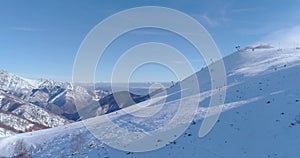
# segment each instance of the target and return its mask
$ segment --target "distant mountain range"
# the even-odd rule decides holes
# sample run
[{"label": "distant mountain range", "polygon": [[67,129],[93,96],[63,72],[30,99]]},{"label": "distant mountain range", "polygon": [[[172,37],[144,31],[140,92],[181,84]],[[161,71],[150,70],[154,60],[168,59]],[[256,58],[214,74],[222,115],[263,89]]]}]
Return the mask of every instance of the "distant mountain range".
[{"label": "distant mountain range", "polygon": [[[76,87],[76,94],[74,94],[72,84],[68,83],[63,83],[45,79],[35,80],[26,79],[0,69],[0,117],[1,115],[0,124],[0,135],[9,135],[15,133],[20,133],[28,131],[52,127],[66,124],[78,120],[79,118],[74,100],[74,95],[80,95],[84,99],[83,104],[90,100],[95,100],[96,94],[83,87]],[[109,92],[96,93],[102,95],[96,98],[100,98],[109,93]]]},{"label": "distant mountain range", "polygon": [[[151,96],[145,93],[149,91],[147,88],[148,84],[134,84],[137,88],[131,88],[131,90],[141,94],[139,95],[126,91],[119,92],[114,95],[111,92],[110,84],[96,84],[96,90],[93,90],[92,86],[85,84],[73,87],[73,84],[67,82],[63,83],[45,79],[33,80],[24,78],[13,74],[3,70],[0,70],[0,136],[12,135],[16,133],[20,133],[64,125],[72,122],[97,116],[109,113],[145,100],[149,99]],[[119,105],[116,101],[114,96],[118,96],[124,99],[122,105]],[[133,101],[125,98],[128,96],[132,97]],[[159,92],[154,90],[153,94]]]}]

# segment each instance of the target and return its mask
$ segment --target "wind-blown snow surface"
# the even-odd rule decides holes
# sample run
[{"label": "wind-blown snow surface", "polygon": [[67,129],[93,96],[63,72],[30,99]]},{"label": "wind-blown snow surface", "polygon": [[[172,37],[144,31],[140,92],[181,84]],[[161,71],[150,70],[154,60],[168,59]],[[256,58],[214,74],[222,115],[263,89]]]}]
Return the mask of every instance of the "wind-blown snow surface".
[{"label": "wind-blown snow surface", "polygon": [[[190,126],[178,139],[172,142],[167,142],[157,137],[157,143],[164,143],[165,147],[160,149],[148,152],[138,153],[127,152],[114,149],[104,144],[95,138],[85,127],[83,122],[79,122],[60,127],[22,134],[0,139],[0,155],[8,157],[17,155],[39,157],[107,157],[111,158],[126,157],[188,157],[221,158],[286,157],[297,158],[300,154],[300,89],[299,85],[300,77],[300,51],[289,49],[278,51],[274,49],[236,52],[224,59],[227,72],[227,94],[225,103],[220,118],[210,133],[206,136],[202,138],[198,138],[198,132],[203,118],[208,106],[210,97],[210,81],[208,70],[204,69],[197,73],[199,77],[200,86],[201,90],[199,107],[193,123]],[[117,124],[121,127],[131,130],[152,130],[164,125],[173,115],[176,111],[176,103],[179,95],[175,94],[179,91],[178,84],[166,91],[174,93],[166,99],[167,103],[161,111],[151,119],[135,118],[125,114],[121,111],[117,114],[113,113],[95,118],[89,119],[88,122],[96,123],[104,117],[109,117]],[[107,137],[113,137],[113,134],[107,132]],[[128,108],[132,108],[139,105],[134,105]],[[143,105],[148,101],[138,104]]]}]

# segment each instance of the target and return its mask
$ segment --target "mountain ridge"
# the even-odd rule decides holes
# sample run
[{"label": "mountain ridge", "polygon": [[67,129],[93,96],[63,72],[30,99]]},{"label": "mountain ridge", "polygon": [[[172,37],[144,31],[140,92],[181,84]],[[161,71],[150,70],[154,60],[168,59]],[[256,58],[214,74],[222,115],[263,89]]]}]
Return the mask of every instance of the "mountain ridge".
[{"label": "mountain ridge", "polygon": [[[99,121],[100,118],[109,117],[119,126],[129,130],[140,131],[150,131],[164,125],[165,121],[170,119],[176,112],[175,104],[180,102],[180,88],[176,85],[168,89],[168,93],[165,104],[160,104],[155,107],[164,107],[161,111],[149,119],[145,119],[131,116],[119,109],[118,114],[112,113],[83,121],[55,128],[38,131],[31,134],[22,134],[0,139],[0,151],[3,156],[16,156],[21,153],[29,154],[35,157],[42,157],[59,155],[63,156],[84,157],[138,157],[208,157],[212,158],[229,157],[297,157],[299,154],[299,139],[298,135],[300,128],[300,97],[300,87],[296,86],[300,79],[299,72],[300,74],[300,51],[292,49],[285,49],[281,50],[273,49],[264,49],[260,50],[254,50],[240,51],[232,54],[224,58],[227,75],[227,93],[225,103],[222,107],[223,111],[211,132],[206,136],[202,138],[198,138],[198,132],[202,121],[208,110],[209,100],[213,90],[210,89],[210,77],[207,67],[196,73],[199,78],[199,82],[202,89],[199,95],[200,99],[199,106],[193,122],[179,138],[171,142],[167,142],[164,138],[157,138],[157,145],[161,144],[166,146],[160,149],[143,153],[118,150],[106,145],[102,141],[95,138],[85,126],[88,122],[94,124],[92,130],[101,129],[103,125]],[[120,135],[116,137],[115,133],[121,130],[117,128],[113,128],[110,133],[106,133],[105,137],[116,139],[121,136],[126,138],[126,133],[119,133]],[[150,107],[154,105],[146,101],[129,107],[124,109],[133,109],[137,106],[143,106]],[[27,150],[15,150],[19,143],[13,143],[22,141]],[[47,135],[47,138],[35,140],[41,135]],[[48,144],[43,146],[43,149],[38,148],[42,144]],[[183,114],[182,118],[186,118]]]}]

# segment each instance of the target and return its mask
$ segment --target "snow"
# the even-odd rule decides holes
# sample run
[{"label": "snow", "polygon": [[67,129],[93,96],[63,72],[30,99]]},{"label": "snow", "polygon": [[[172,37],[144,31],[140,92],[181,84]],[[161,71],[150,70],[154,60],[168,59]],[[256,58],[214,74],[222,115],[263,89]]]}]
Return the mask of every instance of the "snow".
[{"label": "snow", "polygon": [[7,126],[14,127],[14,129],[18,130],[19,131],[26,131],[35,125],[26,120],[13,115],[3,114],[5,113],[0,113],[0,121],[1,123],[5,123]]},{"label": "snow", "polygon": [[40,85],[42,80],[38,80],[30,79],[22,77],[19,77],[22,79],[27,82],[31,85],[36,88]]},{"label": "snow", "polygon": [[284,51],[280,51],[273,49],[269,49],[271,50],[267,50],[247,51],[242,54],[244,57],[243,63],[240,67],[233,71],[230,75],[242,74],[248,76],[254,76],[260,73],[270,73],[275,68],[281,69],[285,67],[287,63],[292,64],[296,64],[294,65],[288,65],[291,66],[295,66],[300,64],[300,63],[296,61],[299,61],[299,57],[295,56],[295,50],[289,49]]},{"label": "snow", "polygon": [[[216,158],[289,157],[299,157],[300,152],[300,100],[300,89],[299,85],[300,77],[300,53],[290,49],[284,49],[280,51],[273,49],[262,49],[253,51],[241,51],[224,58],[228,78],[226,99],[224,105],[220,105],[222,112],[215,126],[205,137],[199,138],[198,135],[200,126],[205,115],[209,110],[208,106],[210,98],[215,90],[210,90],[210,79],[207,68],[197,73],[200,83],[201,93],[184,98],[180,98],[180,89],[176,85],[167,90],[167,95],[160,98],[153,98],[151,105],[147,104],[152,101],[145,101],[127,108],[126,110],[138,114],[146,107],[154,106],[161,109],[158,113],[152,115],[147,119],[126,114],[124,110],[118,111],[118,114],[113,113],[58,127],[34,132],[21,134],[0,139],[0,155],[8,157],[17,155],[24,151],[16,150],[17,147],[25,143],[27,153],[35,157],[107,157],[111,158],[126,157],[134,158],[161,157],[199,157]],[[93,125],[89,130],[104,129],[107,124],[104,118],[109,118],[118,126],[130,131],[143,131],[148,132],[163,126],[172,119],[177,110],[178,103],[183,100],[187,109],[191,106],[187,103],[192,103],[200,98],[198,109],[195,113],[194,121],[182,135],[178,135],[177,139],[171,142],[158,138],[157,145],[165,147],[147,152],[131,152],[118,150],[107,145],[102,141],[97,139],[84,127],[88,124]],[[112,128],[110,133],[102,133],[105,139],[118,138],[122,135],[126,137],[129,133],[121,132],[119,128]],[[174,127],[182,124],[187,116],[183,112]],[[166,99],[166,104],[159,103],[162,99]],[[116,143],[124,140],[116,139]]]},{"label": "snow", "polygon": [[27,132],[29,131],[42,129],[50,127],[54,127],[70,123],[70,121],[65,119],[46,110],[33,104],[27,102],[13,95],[0,90],[0,95],[3,100],[0,107],[0,128],[2,129],[0,133],[0,137],[3,137],[13,135],[17,133]]},{"label": "snow", "polygon": [[2,105],[2,99],[6,97],[1,95],[0,96],[0,105]]},{"label": "snow", "polygon": [[49,102],[52,103],[56,100],[66,95],[67,91],[68,90],[65,90],[50,100]]},{"label": "snow", "polygon": [[16,133],[13,132],[6,129],[0,127],[0,139],[2,137],[6,137],[15,135]]},{"label": "snow", "polygon": [[[98,102],[97,95],[98,93],[100,97],[106,96],[105,92],[101,94],[99,90],[97,94],[83,87],[77,86],[74,90],[72,84],[67,82],[63,83],[45,79],[33,80],[24,78],[2,70],[0,70],[0,94],[6,96],[4,100],[0,97],[0,110],[8,111],[10,107],[22,106],[26,104],[31,106],[36,109],[36,106],[38,106],[49,112],[53,114],[49,115],[44,115],[45,113],[43,111],[43,117],[47,117],[50,116],[55,117],[54,114],[59,116],[69,117],[67,118],[76,120],[76,117],[70,117],[77,114],[77,110],[75,104],[84,106],[89,106],[89,101]],[[27,111],[23,109],[24,107],[18,109],[17,114],[21,114],[25,111],[30,113],[25,113],[26,117],[30,117],[29,121],[30,120],[37,120],[30,115],[32,115],[43,121],[43,125],[47,124],[51,127],[59,125],[63,125],[61,121],[60,122],[52,123],[53,121],[58,120],[63,120],[63,118],[59,119],[51,120],[51,118],[40,118],[42,117],[35,114],[31,114],[30,112],[35,112],[35,110],[28,108]],[[74,98],[77,97],[76,104]],[[14,104],[16,101],[18,105]]]},{"label": "snow", "polygon": [[2,89],[6,89],[13,90],[17,92],[30,92],[27,90],[33,88],[33,86],[29,83],[21,78],[15,75],[2,70],[0,70],[0,88]]},{"label": "snow", "polygon": [[44,109],[37,106],[27,105],[23,105],[12,112],[14,113],[24,117],[34,122],[36,122],[45,126],[50,127],[55,127],[67,124],[68,123],[70,122],[65,119],[63,119],[63,118],[48,112],[44,110]]}]

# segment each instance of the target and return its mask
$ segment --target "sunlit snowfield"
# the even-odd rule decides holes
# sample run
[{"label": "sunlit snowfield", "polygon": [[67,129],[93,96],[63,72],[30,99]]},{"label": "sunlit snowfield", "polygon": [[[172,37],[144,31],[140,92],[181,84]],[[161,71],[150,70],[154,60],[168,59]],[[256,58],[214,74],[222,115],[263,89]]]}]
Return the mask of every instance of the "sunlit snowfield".
[{"label": "sunlit snowfield", "polygon": [[[254,51],[248,50],[237,52],[224,58],[227,74],[227,92],[225,104],[222,105],[223,111],[218,121],[210,133],[206,136],[202,138],[198,137],[199,128],[207,110],[207,107],[213,90],[210,89],[210,77],[207,68],[202,69],[197,75],[199,79],[201,93],[189,97],[190,100],[201,98],[194,120],[186,131],[176,140],[172,142],[167,142],[158,138],[157,143],[164,143],[165,147],[153,151],[142,153],[136,153],[117,150],[106,145],[99,140],[95,139],[91,133],[87,130],[82,122],[78,122],[55,128],[17,135],[10,137],[0,139],[0,155],[6,157],[15,156],[20,154],[38,157],[72,156],[77,157],[108,157],[112,158],[123,157],[205,157],[213,158],[228,157],[298,157],[300,149],[299,143],[300,119],[300,88],[298,83],[300,80],[300,51],[293,49],[285,49],[281,50],[273,49],[259,49]],[[117,112],[87,120],[87,122],[95,124],[95,128],[99,128],[101,122],[101,118],[108,117],[120,127],[133,131],[150,131],[164,125],[176,112],[177,107],[180,97],[180,89],[179,84],[167,89],[167,95],[160,98],[152,98],[152,103],[161,99],[166,99],[166,104],[149,104],[149,100],[132,106],[125,110],[132,110],[138,113],[140,107],[147,106],[149,111],[151,106],[162,107],[161,111],[146,119],[134,117],[125,113],[122,110]],[[114,137],[113,134],[107,133],[106,137]]]}]

